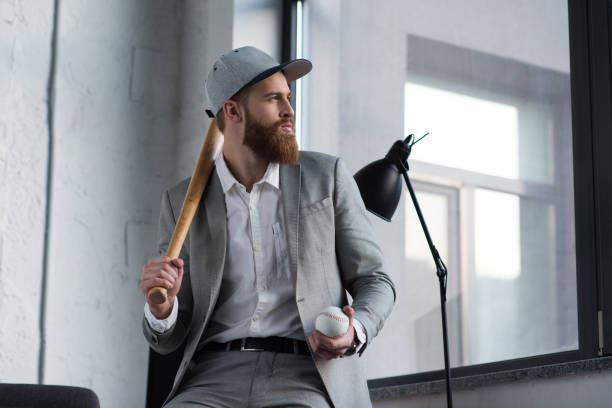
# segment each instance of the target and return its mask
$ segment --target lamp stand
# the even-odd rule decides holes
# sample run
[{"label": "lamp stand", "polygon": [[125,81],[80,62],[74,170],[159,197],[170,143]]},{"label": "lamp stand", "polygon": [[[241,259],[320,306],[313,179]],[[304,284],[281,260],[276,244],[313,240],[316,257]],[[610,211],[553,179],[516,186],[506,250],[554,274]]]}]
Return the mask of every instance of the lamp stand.
[{"label": "lamp stand", "polygon": [[425,236],[436,267],[436,271],[439,281],[440,299],[443,339],[447,403],[447,407],[452,408],[452,393],[450,383],[450,369],[449,354],[446,305],[447,269],[438,252],[432,240],[413,188],[410,180],[408,176],[409,165],[407,159],[411,152],[411,148],[414,143],[410,144],[413,135],[409,135],[404,141],[398,141],[393,145],[386,158],[394,162],[399,171],[401,172],[411,197],[415,209]]},{"label": "lamp stand", "polygon": [[450,384],[450,370],[449,353],[446,308],[446,295],[447,269],[440,256],[431,238],[417,199],[408,175],[408,167],[407,163],[402,163],[402,167],[401,171],[410,194],[414,207],[416,211],[423,230],[434,261],[435,262],[437,274],[439,281],[441,312],[443,337],[444,357],[446,384],[447,407],[452,408],[452,394]]}]

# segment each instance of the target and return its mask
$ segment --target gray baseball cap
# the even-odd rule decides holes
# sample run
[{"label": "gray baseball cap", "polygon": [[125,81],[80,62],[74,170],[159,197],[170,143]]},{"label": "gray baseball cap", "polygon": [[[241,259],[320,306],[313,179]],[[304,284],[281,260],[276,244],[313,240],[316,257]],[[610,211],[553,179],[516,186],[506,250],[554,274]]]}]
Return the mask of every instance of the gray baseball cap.
[{"label": "gray baseball cap", "polygon": [[282,70],[288,83],[302,77],[311,71],[312,63],[305,59],[297,59],[280,64],[272,57],[264,52],[252,46],[245,46],[234,50],[222,55],[214,64],[208,75],[206,82],[206,89],[211,109],[206,111],[211,117],[222,109],[223,103],[241,90],[262,80]]}]

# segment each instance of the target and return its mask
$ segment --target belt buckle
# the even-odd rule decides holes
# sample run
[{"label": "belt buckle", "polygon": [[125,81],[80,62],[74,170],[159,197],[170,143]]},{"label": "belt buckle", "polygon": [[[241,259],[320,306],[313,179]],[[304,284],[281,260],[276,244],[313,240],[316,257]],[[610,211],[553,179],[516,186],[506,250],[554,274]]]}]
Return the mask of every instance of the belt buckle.
[{"label": "belt buckle", "polygon": [[242,338],[241,340],[241,344],[240,351],[264,351],[264,349],[252,348],[246,348],[245,346],[246,342],[246,338]]}]

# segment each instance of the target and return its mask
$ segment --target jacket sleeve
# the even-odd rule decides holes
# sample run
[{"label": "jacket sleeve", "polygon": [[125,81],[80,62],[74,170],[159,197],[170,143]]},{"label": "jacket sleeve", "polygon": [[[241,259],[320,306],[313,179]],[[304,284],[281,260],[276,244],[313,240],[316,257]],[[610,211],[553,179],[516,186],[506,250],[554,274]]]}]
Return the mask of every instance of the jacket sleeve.
[{"label": "jacket sleeve", "polygon": [[[184,260],[183,276],[181,287],[177,296],[179,303],[178,317],[176,321],[167,331],[160,333],[151,328],[146,318],[143,316],[142,322],[143,332],[152,349],[161,354],[167,354],[172,352],[179,348],[187,336],[191,321],[193,305],[193,300],[190,280],[189,255],[187,249],[188,245],[184,244],[178,257]],[[173,232],[176,224],[175,213],[172,206],[168,192],[166,192],[162,198],[159,221],[158,232],[158,250],[159,256],[164,256],[167,250]]]},{"label": "jacket sleeve", "polygon": [[355,318],[361,322],[366,332],[367,344],[363,346],[359,352],[361,354],[383,326],[385,319],[390,315],[396,296],[394,284],[384,271],[382,251],[374,239],[373,230],[356,183],[342,159],[337,159],[335,169],[334,207],[336,254],[344,286],[353,298],[352,306],[355,311]]}]

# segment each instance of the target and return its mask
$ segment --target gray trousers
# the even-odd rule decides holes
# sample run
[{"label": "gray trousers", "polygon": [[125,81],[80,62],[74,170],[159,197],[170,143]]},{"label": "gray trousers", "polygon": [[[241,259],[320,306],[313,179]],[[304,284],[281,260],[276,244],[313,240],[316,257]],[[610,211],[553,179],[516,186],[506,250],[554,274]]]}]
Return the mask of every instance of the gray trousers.
[{"label": "gray trousers", "polygon": [[265,352],[215,351],[201,354],[191,365],[175,397],[164,406],[168,408],[209,407],[247,408],[296,407],[328,408],[332,406],[324,386],[311,357],[285,353]]}]

